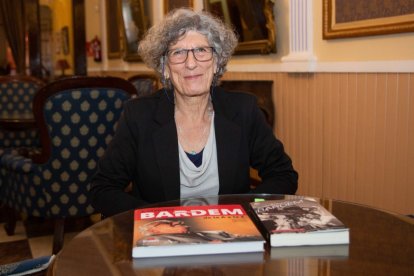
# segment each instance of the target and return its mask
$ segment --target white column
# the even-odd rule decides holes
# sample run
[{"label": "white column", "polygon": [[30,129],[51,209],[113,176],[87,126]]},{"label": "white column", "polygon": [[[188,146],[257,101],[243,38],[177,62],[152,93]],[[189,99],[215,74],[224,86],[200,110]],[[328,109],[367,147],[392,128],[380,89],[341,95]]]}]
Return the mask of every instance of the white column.
[{"label": "white column", "polygon": [[282,62],[312,62],[316,61],[313,51],[313,11],[312,13],[313,0],[289,0],[289,55],[282,57]]}]

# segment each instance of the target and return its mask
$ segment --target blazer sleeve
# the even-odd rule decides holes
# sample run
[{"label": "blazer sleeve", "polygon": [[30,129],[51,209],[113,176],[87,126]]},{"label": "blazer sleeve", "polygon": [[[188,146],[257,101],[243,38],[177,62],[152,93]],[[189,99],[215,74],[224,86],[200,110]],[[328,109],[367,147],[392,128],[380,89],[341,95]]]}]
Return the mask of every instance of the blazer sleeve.
[{"label": "blazer sleeve", "polygon": [[126,104],[123,114],[118,123],[117,130],[113,138],[101,159],[99,161],[97,171],[92,180],[90,192],[92,199],[92,205],[96,210],[106,216],[110,216],[114,214],[129,210],[145,204],[146,202],[124,191],[128,185],[134,178],[134,165],[137,161],[136,158],[137,147],[134,142],[136,135],[135,130],[130,125],[133,117],[133,113],[130,106]]},{"label": "blazer sleeve", "polygon": [[255,188],[252,192],[259,193],[288,194],[295,194],[298,186],[298,173],[294,170],[291,159],[285,151],[282,142],[276,138],[272,128],[266,121],[263,113],[258,106],[256,98],[254,98],[251,108],[250,119],[251,119],[249,131],[250,163],[252,167],[258,170],[259,175],[263,182]]}]

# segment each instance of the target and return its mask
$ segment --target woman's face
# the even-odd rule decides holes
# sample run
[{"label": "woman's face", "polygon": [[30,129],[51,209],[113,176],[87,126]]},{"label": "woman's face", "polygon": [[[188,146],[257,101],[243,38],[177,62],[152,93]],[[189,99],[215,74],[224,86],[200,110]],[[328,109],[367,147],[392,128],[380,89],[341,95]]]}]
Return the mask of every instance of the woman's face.
[{"label": "woman's face", "polygon": [[[194,97],[209,93],[214,74],[216,70],[216,63],[214,57],[207,61],[200,61],[196,60],[192,51],[188,51],[187,58],[184,63],[173,64],[167,59],[166,75],[171,79],[176,93],[183,96]],[[170,45],[169,52],[181,49],[191,49],[210,46],[205,36],[195,31],[188,31],[174,44]]]}]

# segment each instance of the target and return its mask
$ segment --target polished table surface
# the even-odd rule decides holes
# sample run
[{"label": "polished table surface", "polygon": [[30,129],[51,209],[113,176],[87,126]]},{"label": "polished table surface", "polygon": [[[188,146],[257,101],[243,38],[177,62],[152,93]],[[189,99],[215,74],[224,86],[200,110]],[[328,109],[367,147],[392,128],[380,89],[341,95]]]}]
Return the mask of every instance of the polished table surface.
[{"label": "polished table surface", "polygon": [[[414,275],[414,220],[408,217],[352,203],[334,200],[320,199],[320,203],[350,228],[350,244],[344,246],[312,247],[300,248],[295,252],[286,253],[295,248],[269,248],[266,244],[266,251],[259,253],[237,254],[164,258],[153,258],[149,260],[131,258],[132,247],[133,210],[100,221],[79,234],[63,248],[48,271],[48,275],[230,275],[234,276],[247,275],[401,275]],[[228,195],[210,198],[196,199],[191,202],[174,201],[161,203],[155,206],[193,205],[203,202],[207,204],[225,204],[240,203],[246,208],[255,198],[274,199],[283,199],[282,195],[249,195]],[[323,253],[331,247],[341,254],[331,254]]]}]

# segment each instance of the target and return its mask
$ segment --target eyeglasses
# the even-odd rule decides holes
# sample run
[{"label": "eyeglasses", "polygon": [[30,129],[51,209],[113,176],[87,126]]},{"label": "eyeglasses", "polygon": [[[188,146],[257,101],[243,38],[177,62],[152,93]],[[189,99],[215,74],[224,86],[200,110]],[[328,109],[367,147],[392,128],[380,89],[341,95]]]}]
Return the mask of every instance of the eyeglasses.
[{"label": "eyeglasses", "polygon": [[172,64],[178,64],[183,63],[187,60],[188,56],[188,52],[191,51],[193,54],[194,58],[198,61],[203,62],[211,60],[213,56],[214,48],[212,47],[196,47],[198,48],[188,49],[176,49],[170,50],[166,52],[166,56],[168,57],[168,61]]}]

